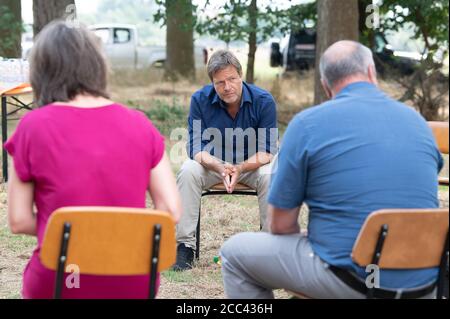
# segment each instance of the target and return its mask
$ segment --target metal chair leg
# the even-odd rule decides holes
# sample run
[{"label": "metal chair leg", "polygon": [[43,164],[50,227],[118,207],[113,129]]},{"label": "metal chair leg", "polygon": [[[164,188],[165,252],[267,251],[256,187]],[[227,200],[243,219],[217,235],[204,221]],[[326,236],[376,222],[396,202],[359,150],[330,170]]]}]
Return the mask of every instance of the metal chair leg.
[{"label": "metal chair leg", "polygon": [[200,223],[201,217],[201,201],[200,204],[198,216],[198,221],[196,231],[196,245],[195,256],[197,260],[199,259],[200,245],[200,233],[201,221]]}]

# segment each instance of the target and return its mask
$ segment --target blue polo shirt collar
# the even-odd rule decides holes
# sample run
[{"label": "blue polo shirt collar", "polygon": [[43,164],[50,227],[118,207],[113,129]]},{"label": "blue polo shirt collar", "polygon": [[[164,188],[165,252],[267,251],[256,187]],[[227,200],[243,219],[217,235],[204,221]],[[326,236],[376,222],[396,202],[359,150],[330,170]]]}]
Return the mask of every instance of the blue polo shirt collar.
[{"label": "blue polo shirt collar", "polygon": [[[248,103],[252,104],[252,98],[249,90],[246,83],[244,82],[243,81],[242,92],[241,104],[240,107],[242,108],[244,104],[244,103]],[[220,99],[218,94],[216,92],[215,95],[212,101],[212,104],[217,104],[222,107],[225,108],[225,103]]]},{"label": "blue polo shirt collar", "polygon": [[372,88],[372,89],[377,87],[373,84],[365,81],[358,81],[360,82],[355,82],[348,85],[343,88],[336,96],[337,97],[338,97],[347,93],[349,93],[361,90],[366,90]]}]

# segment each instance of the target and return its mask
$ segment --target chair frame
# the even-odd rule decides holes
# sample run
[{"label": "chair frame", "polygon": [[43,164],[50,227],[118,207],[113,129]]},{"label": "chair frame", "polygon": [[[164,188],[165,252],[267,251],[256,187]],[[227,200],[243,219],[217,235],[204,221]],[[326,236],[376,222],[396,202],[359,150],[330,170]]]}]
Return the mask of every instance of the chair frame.
[{"label": "chair frame", "polygon": [[223,195],[235,195],[254,196],[258,196],[258,195],[257,191],[243,184],[237,184],[243,186],[244,186],[248,188],[248,190],[236,190],[231,193],[229,193],[225,190],[219,189],[216,190],[212,188],[214,187],[221,184],[217,184],[206,190],[202,192],[199,209],[197,226],[196,229],[196,243],[195,258],[198,260],[200,256],[200,240],[201,218],[201,200],[204,196]]}]

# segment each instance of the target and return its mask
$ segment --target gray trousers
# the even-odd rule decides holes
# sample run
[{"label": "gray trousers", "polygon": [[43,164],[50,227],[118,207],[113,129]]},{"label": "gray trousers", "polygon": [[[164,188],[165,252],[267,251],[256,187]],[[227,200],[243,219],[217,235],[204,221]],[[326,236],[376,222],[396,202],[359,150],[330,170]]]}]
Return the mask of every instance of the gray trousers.
[{"label": "gray trousers", "polygon": [[[349,287],[331,272],[328,265],[315,255],[307,238],[302,234],[284,235],[274,235],[267,233],[240,233],[230,238],[221,248],[222,271],[225,293],[228,298],[237,299],[273,299],[273,289],[286,289],[302,293],[311,298],[319,298],[336,299],[340,298],[351,299],[365,298],[365,296]],[[423,298],[431,298],[436,294],[434,292]]]},{"label": "gray trousers", "polygon": [[[196,250],[196,242],[195,238],[197,222],[198,222],[200,204],[202,192],[212,186],[222,182],[222,177],[214,171],[208,170],[196,161],[188,159],[183,164],[177,175],[177,185],[181,195],[183,209],[183,213],[176,230],[177,239],[177,243],[183,243],[188,247]],[[238,181],[256,190],[258,194],[258,200],[260,215],[260,225],[266,230],[265,224],[267,213],[267,197],[270,180],[270,163],[254,171],[245,173],[241,175]]]}]

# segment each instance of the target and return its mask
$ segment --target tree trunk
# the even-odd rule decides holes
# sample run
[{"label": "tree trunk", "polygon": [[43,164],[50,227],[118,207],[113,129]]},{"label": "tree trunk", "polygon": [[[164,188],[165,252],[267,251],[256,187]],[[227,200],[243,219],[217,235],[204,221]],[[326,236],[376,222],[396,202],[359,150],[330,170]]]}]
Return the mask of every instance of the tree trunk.
[{"label": "tree trunk", "polygon": [[34,36],[36,36],[47,24],[56,19],[71,19],[75,18],[75,0],[33,0],[33,13],[34,23],[33,28]]},{"label": "tree trunk", "polygon": [[317,5],[318,15],[317,32],[316,55],[315,90],[315,98],[314,102],[316,105],[328,100],[321,85],[319,67],[320,58],[326,49],[332,44],[340,40],[351,40],[358,41],[359,35],[358,29],[359,25],[358,0],[318,0]]},{"label": "tree trunk", "polygon": [[181,77],[191,79],[195,79],[194,49],[193,40],[193,32],[194,22],[192,0],[166,0],[166,23],[167,27],[166,40],[166,45],[165,78],[174,81],[178,80]]},{"label": "tree trunk", "polygon": [[249,41],[248,43],[249,47],[247,67],[246,80],[247,83],[254,83],[254,73],[255,55],[257,47],[256,41],[257,23],[257,16],[258,12],[257,5],[257,0],[252,0],[250,5],[248,9],[250,26]]},{"label": "tree trunk", "polygon": [[[21,1],[15,0],[0,0],[0,16],[1,20],[0,25],[0,56],[7,58],[21,58],[21,40],[22,28],[21,5]],[[4,12],[3,8],[6,9]]]}]

